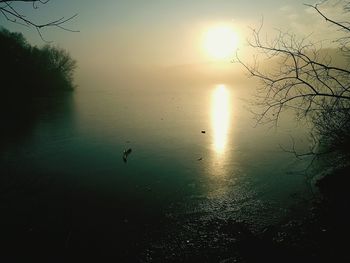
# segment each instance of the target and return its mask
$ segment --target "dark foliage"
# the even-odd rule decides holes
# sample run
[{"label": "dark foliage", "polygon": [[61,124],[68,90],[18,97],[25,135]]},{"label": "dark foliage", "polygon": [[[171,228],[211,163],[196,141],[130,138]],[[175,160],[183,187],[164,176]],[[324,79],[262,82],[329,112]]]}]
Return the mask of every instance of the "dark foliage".
[{"label": "dark foliage", "polygon": [[315,131],[320,139],[320,146],[324,148],[320,149],[326,153],[330,152],[331,153],[335,152],[339,162],[347,164],[349,160],[350,154],[350,116],[349,109],[339,109],[336,111],[329,109],[319,113],[313,118],[313,122],[315,129]]},{"label": "dark foliage", "polygon": [[21,94],[32,95],[46,95],[55,92],[73,89],[72,81],[72,77],[76,64],[74,60],[69,55],[65,50],[47,45],[42,48],[34,47],[28,44],[22,34],[18,33],[12,33],[5,29],[0,29],[0,49],[2,61],[1,60],[2,84],[2,93],[8,94],[21,92]]},{"label": "dark foliage", "polygon": [[0,100],[0,116],[5,124],[2,129],[1,133],[8,131],[11,133],[31,126],[38,117],[38,115],[46,112],[54,108],[53,98],[57,98],[66,94],[74,89],[73,80],[73,75],[76,63],[65,50],[47,45],[41,48],[29,44],[21,33],[13,33],[3,28],[0,28],[0,55],[1,59],[0,66],[1,75],[0,88],[1,95]]}]

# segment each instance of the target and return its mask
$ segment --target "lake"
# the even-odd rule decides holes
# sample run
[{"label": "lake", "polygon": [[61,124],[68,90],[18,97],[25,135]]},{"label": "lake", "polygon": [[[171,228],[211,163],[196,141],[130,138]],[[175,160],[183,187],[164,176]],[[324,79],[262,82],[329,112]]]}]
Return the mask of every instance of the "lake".
[{"label": "lake", "polygon": [[[204,84],[168,83],[129,85],[87,83],[78,87],[74,94],[64,101],[58,101],[60,111],[42,114],[31,130],[19,139],[10,137],[1,153],[2,193],[3,228],[7,235],[9,244],[24,245],[34,250],[37,243],[53,253],[65,249],[76,251],[92,248],[103,253],[109,253],[118,247],[128,255],[130,246],[139,248],[140,240],[151,240],[165,232],[176,237],[176,223],[193,230],[200,224],[213,218],[228,219],[247,223],[252,229],[261,229],[276,222],[290,213],[292,206],[310,196],[304,172],[307,162],[299,161],[289,153],[282,151],[279,145],[290,146],[292,136],[302,145],[306,145],[304,136],[306,132],[290,119],[282,123],[278,130],[264,126],[255,126],[255,121],[247,108],[254,86],[232,82],[228,83]],[[132,149],[125,163],[122,153],[128,149]]]}]

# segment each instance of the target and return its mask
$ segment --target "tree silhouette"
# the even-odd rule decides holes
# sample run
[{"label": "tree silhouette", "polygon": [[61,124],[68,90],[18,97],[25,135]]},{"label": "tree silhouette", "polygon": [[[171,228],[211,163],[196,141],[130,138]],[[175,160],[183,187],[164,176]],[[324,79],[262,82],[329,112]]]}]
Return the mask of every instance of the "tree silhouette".
[{"label": "tree silhouette", "polygon": [[9,21],[20,24],[26,26],[35,28],[42,40],[44,40],[41,29],[47,27],[54,27],[59,28],[66,31],[74,32],[78,32],[77,30],[73,30],[65,26],[66,23],[75,18],[78,15],[76,14],[67,18],[66,17],[62,17],[42,23],[35,22],[33,19],[29,18],[18,9],[15,3],[20,2],[27,4],[31,4],[34,9],[38,9],[39,5],[43,5],[47,4],[50,0],[0,0],[0,13]]},{"label": "tree silhouette", "polygon": [[[348,156],[350,143],[350,70],[348,62],[339,66],[330,55],[325,54],[325,50],[321,47],[307,38],[299,38],[294,34],[287,32],[279,32],[278,36],[271,41],[264,41],[261,36],[261,28],[253,30],[253,37],[248,44],[260,53],[261,57],[252,64],[247,64],[237,55],[236,60],[246,69],[250,76],[259,79],[262,84],[259,88],[259,94],[256,103],[261,109],[256,115],[258,123],[270,122],[277,124],[282,112],[286,110],[291,110],[295,112],[297,117],[311,122],[313,126],[312,134],[315,142],[310,149],[310,152],[301,153],[296,151],[293,144],[292,152],[299,157],[306,155],[318,155],[340,150]],[[332,42],[337,43],[336,51],[344,57],[350,56],[350,21],[338,21],[334,18],[330,18],[321,10],[327,0],[319,4],[307,6],[312,8],[318,15],[325,19],[325,23],[332,25],[334,30],[340,31],[341,35]],[[262,60],[272,62],[278,66],[268,70],[262,69],[258,62]],[[341,5],[346,15],[350,13],[350,1],[337,1],[336,5]]]},{"label": "tree silhouette", "polygon": [[30,46],[21,33],[13,33],[5,29],[0,29],[0,51],[3,62],[0,66],[2,74],[2,83],[7,84],[0,87],[3,92],[17,93],[18,89],[21,89],[21,94],[25,93],[36,94],[46,94],[55,92],[59,92],[63,90],[70,90],[73,88],[72,79],[76,63],[65,50],[57,47],[46,45],[41,48],[34,46]]},{"label": "tree silhouette", "polygon": [[1,132],[16,130],[19,125],[26,126],[35,122],[40,114],[54,111],[56,106],[57,101],[68,96],[74,87],[73,82],[73,75],[76,65],[76,63],[65,50],[47,45],[41,48],[34,46],[30,46],[21,33],[12,33],[5,29],[0,29],[0,54],[3,63],[0,63],[1,81],[0,90],[1,94],[0,101],[0,116],[3,121],[4,126]]}]

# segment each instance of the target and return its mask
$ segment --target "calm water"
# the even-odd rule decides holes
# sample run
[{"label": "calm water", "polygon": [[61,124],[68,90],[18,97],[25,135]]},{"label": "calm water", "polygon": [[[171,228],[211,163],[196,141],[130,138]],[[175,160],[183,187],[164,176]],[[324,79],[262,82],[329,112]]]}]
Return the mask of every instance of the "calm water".
[{"label": "calm water", "polygon": [[[279,144],[289,143],[290,133],[297,137],[304,132],[292,124],[285,125],[276,131],[265,127],[254,127],[252,116],[245,107],[252,87],[242,86],[233,84],[210,85],[153,85],[129,87],[87,85],[79,87],[59,112],[42,116],[32,131],[18,142],[14,140],[1,154],[2,169],[9,174],[3,190],[8,201],[7,207],[18,224],[26,218],[23,227],[32,231],[43,226],[32,218],[40,217],[46,225],[52,223],[56,229],[63,231],[62,242],[80,243],[94,233],[99,233],[108,241],[120,224],[142,221],[159,223],[156,218],[198,217],[203,218],[217,217],[243,220],[257,227],[266,225],[286,214],[290,205],[300,200],[307,191],[303,170],[305,164],[279,149]],[[133,149],[126,164],[122,159],[123,151],[129,148]],[[34,174],[37,176],[22,178],[23,174]],[[33,190],[21,191],[29,185]]]}]

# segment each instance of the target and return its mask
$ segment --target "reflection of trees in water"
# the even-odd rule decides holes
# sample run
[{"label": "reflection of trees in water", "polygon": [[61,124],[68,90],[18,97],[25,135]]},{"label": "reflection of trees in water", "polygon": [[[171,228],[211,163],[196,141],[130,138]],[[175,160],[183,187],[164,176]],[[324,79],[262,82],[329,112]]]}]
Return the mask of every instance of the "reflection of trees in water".
[{"label": "reflection of trees in water", "polygon": [[[0,68],[1,73],[0,86],[0,118],[1,122],[0,139],[0,204],[2,215],[0,219],[1,242],[6,244],[5,250],[10,251],[15,248],[28,248],[33,251],[37,247],[46,246],[46,249],[54,249],[54,245],[60,242],[64,244],[69,227],[65,224],[70,222],[70,216],[67,210],[70,204],[66,199],[70,197],[71,186],[63,180],[62,174],[49,172],[46,168],[38,169],[30,156],[32,152],[27,152],[24,145],[42,120],[53,120],[70,115],[73,95],[73,74],[75,67],[75,62],[66,51],[46,45],[41,48],[29,45],[24,38],[22,34],[10,32],[0,28],[0,55],[1,59]],[[1,258],[6,258],[2,254]]]},{"label": "reflection of trees in water", "polygon": [[65,50],[47,45],[41,48],[29,45],[21,33],[12,33],[4,29],[0,29],[0,49],[2,60],[0,67],[2,73],[1,86],[0,115],[3,122],[1,132],[3,139],[8,136],[12,137],[27,134],[33,127],[42,114],[50,114],[56,111],[60,111],[64,106],[67,96],[73,88],[73,75],[76,63]]}]

